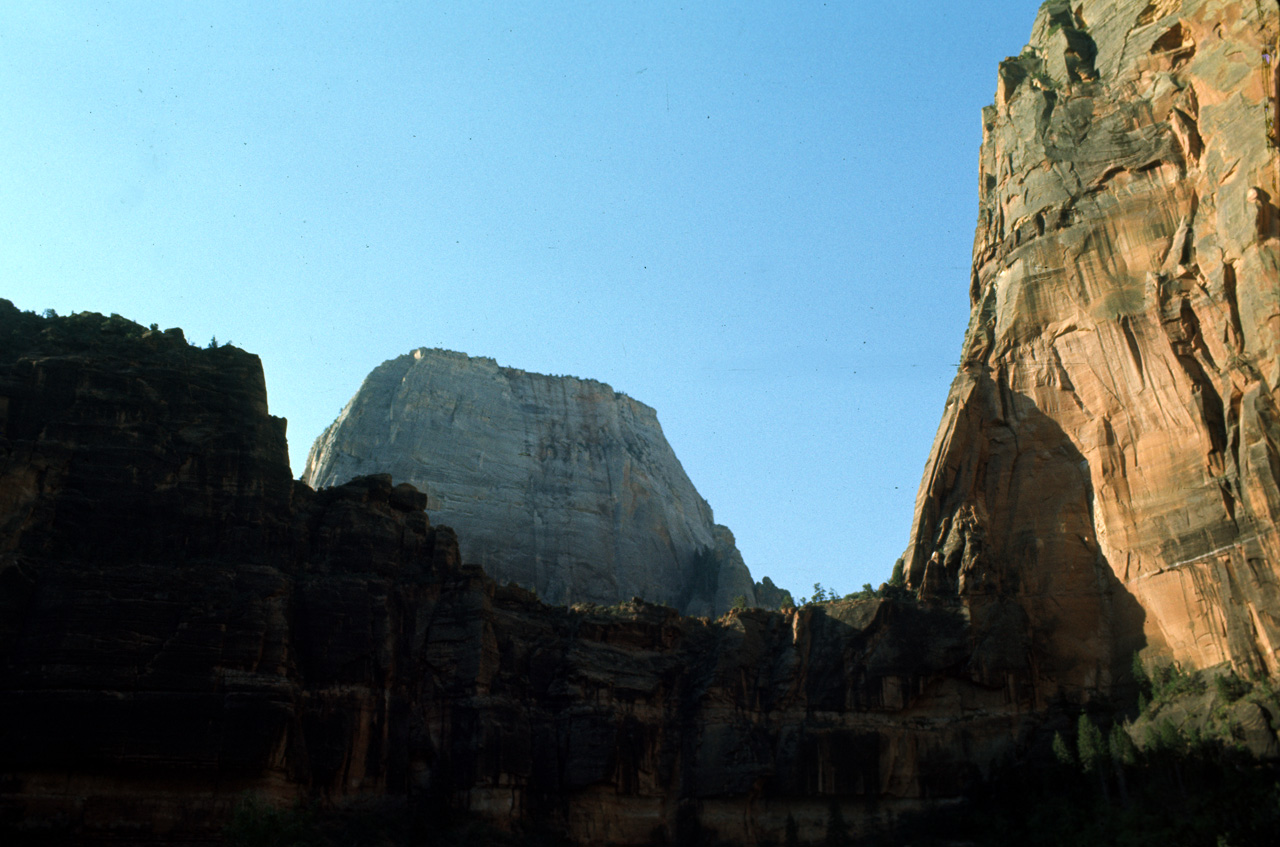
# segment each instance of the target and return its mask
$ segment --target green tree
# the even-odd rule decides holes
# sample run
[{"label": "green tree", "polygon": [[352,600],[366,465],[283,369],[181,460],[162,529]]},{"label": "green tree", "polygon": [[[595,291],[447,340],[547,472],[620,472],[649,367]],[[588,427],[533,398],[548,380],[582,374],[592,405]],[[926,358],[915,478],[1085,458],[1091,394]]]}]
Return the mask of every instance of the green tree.
[{"label": "green tree", "polygon": [[1159,751],[1179,751],[1185,748],[1185,737],[1169,718],[1163,718],[1153,726],[1148,726],[1146,732],[1147,746]]},{"label": "green tree", "polygon": [[263,802],[251,795],[246,795],[235,807],[231,820],[223,832],[226,844],[232,847],[306,847],[320,843],[314,810],[300,802],[291,809],[279,809]]},{"label": "green tree", "polygon": [[1150,678],[1142,661],[1138,652],[1134,652],[1131,659],[1131,671],[1135,682],[1141,689],[1150,690],[1151,682]]},{"label": "green tree", "polygon": [[1131,671],[1138,690],[1137,697],[1137,706],[1140,714],[1146,711],[1150,703],[1152,688],[1151,680],[1138,653],[1134,651],[1131,661]]},{"label": "green tree", "polygon": [[1228,703],[1233,703],[1249,692],[1251,685],[1239,677],[1233,670],[1231,672],[1214,677],[1215,688],[1219,698]]},{"label": "green tree", "polygon": [[1091,772],[1107,757],[1107,748],[1100,730],[1093,723],[1086,714],[1081,714],[1077,727],[1077,750],[1081,767],[1086,773]]},{"label": "green tree", "polygon": [[1114,724],[1108,736],[1108,752],[1112,760],[1118,764],[1131,765],[1137,761],[1137,748],[1130,736],[1119,724]]},{"label": "green tree", "polygon": [[1108,737],[1108,750],[1116,783],[1123,803],[1127,806],[1130,800],[1126,767],[1134,765],[1137,761],[1137,749],[1128,733],[1118,723],[1113,725]]},{"label": "green tree", "polygon": [[900,557],[896,561],[892,570],[889,585],[896,587],[901,587],[905,586],[905,566],[904,559]]},{"label": "green tree", "polygon": [[1075,758],[1060,732],[1055,732],[1052,741],[1052,750],[1055,757],[1062,765],[1075,765]]}]

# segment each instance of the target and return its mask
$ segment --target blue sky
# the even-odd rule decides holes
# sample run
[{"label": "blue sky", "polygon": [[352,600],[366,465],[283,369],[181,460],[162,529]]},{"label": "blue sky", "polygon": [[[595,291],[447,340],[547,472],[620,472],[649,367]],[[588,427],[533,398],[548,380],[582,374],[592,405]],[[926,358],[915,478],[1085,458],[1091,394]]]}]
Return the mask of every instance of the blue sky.
[{"label": "blue sky", "polygon": [[144,324],[183,327],[191,341],[226,340],[262,356],[273,413],[287,417],[295,475],[313,441],[377,364],[422,345],[459,350],[530,371],[596,378],[656,408],[670,443],[719,521],[731,527],[752,573],[807,595],[816,581],[845,593],[885,579],[907,540],[912,503],[955,367],[967,315],[968,269],[976,211],[980,109],[993,98],[998,60],[1022,49],[1037,8],[1034,2],[425,3],[41,3],[6,2],[0,18],[0,293],[23,309],[116,312]]}]

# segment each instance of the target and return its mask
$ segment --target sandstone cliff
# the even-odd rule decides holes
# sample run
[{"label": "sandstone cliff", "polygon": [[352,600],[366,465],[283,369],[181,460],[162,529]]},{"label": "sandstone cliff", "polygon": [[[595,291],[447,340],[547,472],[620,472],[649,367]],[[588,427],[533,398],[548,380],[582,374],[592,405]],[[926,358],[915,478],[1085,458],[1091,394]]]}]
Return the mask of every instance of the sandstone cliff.
[{"label": "sandstone cliff", "polygon": [[1038,722],[1022,653],[992,649],[995,630],[976,631],[956,602],[922,605],[903,593],[782,613],[753,610],[708,622],[650,603],[553,608],[458,561],[456,538],[424,515],[425,495],[382,474],[318,492],[290,479],[282,420],[269,416],[258,359],[235,348],[203,350],[186,345],[179,331],[149,332],[122,319],[84,315],[45,321],[0,302],[0,604],[0,836],[56,843],[198,843],[213,839],[244,790],[283,803],[309,797],[329,809],[374,809],[380,821],[432,829],[456,813],[522,832],[538,826],[590,845],[684,843],[718,836],[745,844],[782,841],[790,815],[805,841],[823,838],[833,801],[850,824],[862,828],[964,793],[995,765],[1027,750]]},{"label": "sandstone cliff", "polygon": [[726,611],[740,595],[754,605],[754,585],[728,530],[714,524],[710,507],[696,491],[663,434],[653,409],[597,381],[546,376],[498,366],[494,360],[441,350],[420,349],[376,367],[334,423],[316,440],[302,479],[318,489],[369,473],[386,473],[429,492],[431,513],[460,533],[463,556],[500,581],[515,581],[555,604],[584,601],[610,604],[637,596],[699,616]]},{"label": "sandstone cliff", "polygon": [[[562,832],[581,844],[781,843],[792,817],[803,841],[821,840],[834,808],[856,830],[958,797],[1004,763],[1046,750],[1062,703],[1109,693],[1135,646],[1191,663],[1273,668],[1277,603],[1274,511],[1280,507],[1275,318],[1280,311],[1274,147],[1268,147],[1266,103],[1276,89],[1259,56],[1278,28],[1275,7],[1243,2],[1127,3],[1046,4],[1027,53],[1002,65],[996,105],[987,111],[971,322],[963,361],[920,493],[907,570],[915,590],[780,613],[749,611],[705,621],[648,603],[553,608],[460,562],[453,532],[428,520],[424,493],[379,474],[317,492],[290,479],[282,421],[269,415],[258,359],[234,348],[196,350],[180,336],[90,314],[45,321],[0,302],[0,716],[0,840],[63,844],[210,843],[243,790],[284,802],[299,796],[432,830],[458,812],[510,829]],[[1279,749],[1265,714],[1249,715],[1257,749]],[[571,456],[595,443],[565,434],[544,444]]]},{"label": "sandstone cliff", "polygon": [[420,493],[378,481],[317,494],[290,478],[283,420],[269,416],[258,357],[230,347],[204,350],[187,345],[180,330],[148,331],[122,318],[85,314],[45,321],[0,300],[0,709],[0,842],[22,837],[37,843],[160,843],[215,835],[238,791],[249,788],[288,798],[308,783],[342,784],[361,791],[395,785],[408,727],[390,718],[405,711],[421,681],[401,671],[410,644],[398,637],[403,604],[430,574],[457,570],[453,533],[429,528]]},{"label": "sandstone cliff", "polygon": [[1135,648],[1200,667],[1228,661],[1247,669],[1280,672],[1280,408],[1280,253],[1275,120],[1277,5],[1273,0],[1050,0],[1039,12],[1028,48],[1000,65],[996,103],[985,110],[971,292],[972,312],[962,357],[919,492],[907,560],[909,584],[928,595],[958,595],[976,610],[1003,596],[1016,602],[1029,617],[1040,677],[1079,697],[1112,684]]}]

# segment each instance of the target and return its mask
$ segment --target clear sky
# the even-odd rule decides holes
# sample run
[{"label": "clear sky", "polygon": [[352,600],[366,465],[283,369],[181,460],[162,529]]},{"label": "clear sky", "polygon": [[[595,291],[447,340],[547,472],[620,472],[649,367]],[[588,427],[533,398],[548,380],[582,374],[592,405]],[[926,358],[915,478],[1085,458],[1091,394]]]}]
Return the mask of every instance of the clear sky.
[{"label": "clear sky", "polygon": [[228,341],[262,356],[273,413],[287,417],[293,468],[300,475],[308,447],[377,364],[420,346],[451,348],[531,371],[596,378],[656,408],[668,439],[719,521],[731,527],[751,572],[805,595],[816,581],[843,593],[884,580],[907,541],[913,500],[957,361],[967,315],[968,268],[976,213],[980,109],[993,99],[998,61],[1026,44],[1036,0],[979,2],[425,2],[316,3],[4,2],[0,20],[0,290],[21,309],[118,313],[141,323],[183,327],[192,342]]}]

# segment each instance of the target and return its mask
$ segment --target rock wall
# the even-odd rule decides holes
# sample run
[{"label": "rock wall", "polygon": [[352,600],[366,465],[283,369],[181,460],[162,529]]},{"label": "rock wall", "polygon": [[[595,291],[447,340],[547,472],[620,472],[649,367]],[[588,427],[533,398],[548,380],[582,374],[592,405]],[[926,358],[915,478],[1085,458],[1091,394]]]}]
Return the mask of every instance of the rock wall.
[{"label": "rock wall", "polygon": [[754,585],[728,530],[714,524],[711,508],[696,491],[663,434],[653,409],[596,381],[540,375],[498,366],[494,360],[441,350],[419,349],[376,367],[334,423],[316,440],[302,479],[318,489],[370,473],[386,473],[428,491],[432,514],[458,531],[466,561],[477,563],[498,580],[518,582],[552,603],[589,602],[611,604],[637,596],[676,607],[693,616],[725,612],[739,595],[754,605]]},{"label": "rock wall", "polygon": [[[1200,666],[1222,661],[1274,671],[1277,603],[1274,509],[1280,508],[1276,342],[1280,313],[1275,153],[1267,138],[1275,78],[1259,57],[1278,29],[1275,6],[1240,2],[1095,2],[1045,5],[1028,52],[1002,65],[996,106],[987,111],[971,322],[964,355],[920,494],[906,570],[914,591],[777,613],[750,610],[707,621],[648,603],[553,608],[460,562],[453,531],[430,525],[419,490],[375,474],[318,492],[289,478],[283,421],[269,416],[260,363],[236,348],[196,350],[180,336],[90,314],[46,321],[0,302],[0,716],[0,841],[64,844],[214,843],[231,806],[247,789],[282,803],[299,796],[436,830],[456,813],[527,833],[549,828],[583,844],[783,842],[789,817],[805,841],[821,840],[833,806],[858,834],[910,811],[953,801],[1002,764],[1047,749],[1050,731],[1071,726],[1051,704],[1109,693],[1137,646]],[[597,425],[529,443],[570,467],[639,469],[587,437],[616,425],[601,411]],[[479,399],[458,403],[455,421],[478,413]],[[604,392],[597,384],[562,382],[560,391]],[[378,389],[393,396],[412,363]],[[389,429],[388,440],[414,435],[407,421]]]},{"label": "rock wall", "polygon": [[1278,7],[1274,0],[1051,0],[1040,9],[1028,48],[1000,65],[996,102],[983,112],[979,211],[970,288],[972,312],[961,359],[918,496],[907,561],[909,584],[929,595],[957,595],[976,605],[1002,595],[1016,600],[1032,623],[1042,679],[1078,696],[1111,684],[1137,648],[1199,668],[1227,661],[1244,668],[1280,673],[1280,407],[1280,229],[1276,113]]},{"label": "rock wall", "polygon": [[0,713],[0,841],[7,843],[179,843],[215,836],[241,791],[251,789],[283,802],[318,784],[356,793],[392,790],[403,782],[409,724],[401,719],[422,683],[405,664],[412,642],[401,636],[403,610],[431,574],[457,571],[453,533],[429,527],[420,493],[381,479],[318,494],[290,478],[284,420],[270,416],[258,357],[232,347],[204,350],[187,345],[180,330],[148,331],[121,318],[84,314],[44,321],[0,301]]},{"label": "rock wall", "polygon": [[513,831],[552,830],[586,845],[680,843],[723,837],[742,844],[781,843],[791,815],[805,840],[823,839],[833,801],[858,831],[962,794],[998,763],[1026,752],[1038,724],[1023,653],[994,651],[955,602],[918,603],[906,593],[777,613],[752,609],[709,621],[649,603],[552,608],[517,586],[499,586],[477,567],[460,565],[453,532],[429,524],[423,493],[381,474],[317,492],[290,478],[282,420],[269,416],[258,359],[236,348],[196,349],[175,332],[149,332],[122,319],[83,315],[46,321],[0,302],[0,624],[0,841],[69,844],[212,843],[235,802],[248,790],[279,804],[307,797],[329,810],[372,810],[378,820],[433,830],[460,813]]}]

